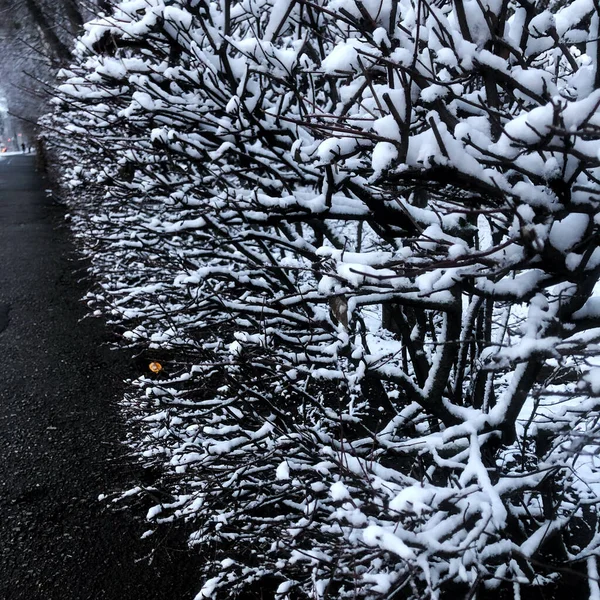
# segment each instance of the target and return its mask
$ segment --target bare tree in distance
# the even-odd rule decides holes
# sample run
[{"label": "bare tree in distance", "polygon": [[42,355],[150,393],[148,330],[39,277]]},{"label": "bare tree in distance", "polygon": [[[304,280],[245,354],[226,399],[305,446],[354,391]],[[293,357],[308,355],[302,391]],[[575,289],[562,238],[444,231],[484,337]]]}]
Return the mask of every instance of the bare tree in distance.
[{"label": "bare tree in distance", "polygon": [[0,5],[0,50],[3,58],[0,64],[0,80],[11,111],[17,118],[22,117],[20,127],[28,132],[30,138],[34,137],[35,124],[40,115],[47,110],[49,97],[48,88],[56,82],[55,76],[59,68],[69,63],[73,56],[72,52],[74,40],[82,31],[83,23],[95,13],[94,4],[73,0],[61,0],[50,2],[46,0],[1,0]]}]

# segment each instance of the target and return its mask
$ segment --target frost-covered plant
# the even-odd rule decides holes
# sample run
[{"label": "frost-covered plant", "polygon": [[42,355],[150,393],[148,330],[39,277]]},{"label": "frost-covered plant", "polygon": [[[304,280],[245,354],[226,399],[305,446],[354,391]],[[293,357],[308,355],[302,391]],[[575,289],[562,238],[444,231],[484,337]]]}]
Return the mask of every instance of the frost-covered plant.
[{"label": "frost-covered plant", "polygon": [[132,441],[143,460],[165,467],[164,501],[148,513],[153,523],[187,521],[195,530],[189,541],[208,558],[200,597],[228,596],[259,589],[278,598],[351,598],[524,597],[533,589],[583,582],[591,598],[600,597],[596,561],[600,542],[595,445],[600,378],[594,363],[600,337],[600,306],[594,292],[600,273],[599,223],[600,143],[599,7],[591,0],[564,3],[487,0],[296,0],[194,1],[132,0],[90,23],[78,46],[78,61],[64,72],[49,135],[64,150],[76,231],[87,247],[101,288],[89,301],[125,328],[124,339],[167,366],[157,377],[140,377],[126,400],[143,423],[144,439]]}]

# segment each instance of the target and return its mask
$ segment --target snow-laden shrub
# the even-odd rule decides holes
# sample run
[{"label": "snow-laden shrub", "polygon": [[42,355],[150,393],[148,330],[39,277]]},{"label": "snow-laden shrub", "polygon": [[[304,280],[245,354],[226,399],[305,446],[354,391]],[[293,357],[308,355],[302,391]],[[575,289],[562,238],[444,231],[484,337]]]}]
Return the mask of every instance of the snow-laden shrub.
[{"label": "snow-laden shrub", "polygon": [[598,67],[599,10],[592,0],[561,2],[380,0],[132,1],[90,23],[78,43],[76,63],[64,71],[48,136],[63,150],[76,230],[91,257],[100,286],[89,304],[124,328],[124,341],[164,365],[164,371],[137,379],[126,402],[141,420],[144,438],[132,441],[143,460],[165,467],[164,500],[147,515],[155,523],[185,521],[195,529],[189,541],[207,557],[200,597],[226,596],[259,589],[277,598],[476,597],[524,597],[531,588],[572,584],[579,572],[591,597],[598,597],[596,558],[599,548],[595,446],[600,379],[594,363],[600,337],[600,309],[594,290],[600,273],[599,224],[600,78]]}]

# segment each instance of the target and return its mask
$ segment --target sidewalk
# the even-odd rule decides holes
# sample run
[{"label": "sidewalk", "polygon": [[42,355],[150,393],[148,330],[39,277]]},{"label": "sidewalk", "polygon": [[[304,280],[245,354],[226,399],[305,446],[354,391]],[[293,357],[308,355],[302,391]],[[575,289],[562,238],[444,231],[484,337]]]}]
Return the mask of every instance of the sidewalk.
[{"label": "sidewalk", "polygon": [[[176,551],[167,549],[175,544],[174,540],[138,539],[146,528],[143,522],[134,523],[132,512],[110,512],[97,499],[100,494],[135,484],[134,467],[125,460],[119,441],[125,434],[116,403],[122,392],[122,378],[136,374],[130,361],[104,347],[107,334],[103,324],[90,320],[80,321],[86,311],[80,300],[87,286],[77,281],[83,274],[82,264],[76,260],[68,232],[62,223],[62,209],[45,199],[43,183],[34,172],[34,156],[14,155],[0,161],[0,454],[0,600],[184,600],[193,598],[200,585],[195,578],[194,558],[187,553],[183,542]],[[159,548],[151,565],[141,557],[147,556],[157,544]]]}]

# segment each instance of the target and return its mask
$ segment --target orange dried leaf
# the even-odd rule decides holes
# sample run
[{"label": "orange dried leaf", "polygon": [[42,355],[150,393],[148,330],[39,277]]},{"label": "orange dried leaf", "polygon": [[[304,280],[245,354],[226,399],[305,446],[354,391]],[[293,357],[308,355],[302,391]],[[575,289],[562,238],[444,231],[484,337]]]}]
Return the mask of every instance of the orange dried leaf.
[{"label": "orange dried leaf", "polygon": [[158,362],[151,362],[149,365],[149,369],[154,373],[158,373],[163,369],[162,365]]}]

